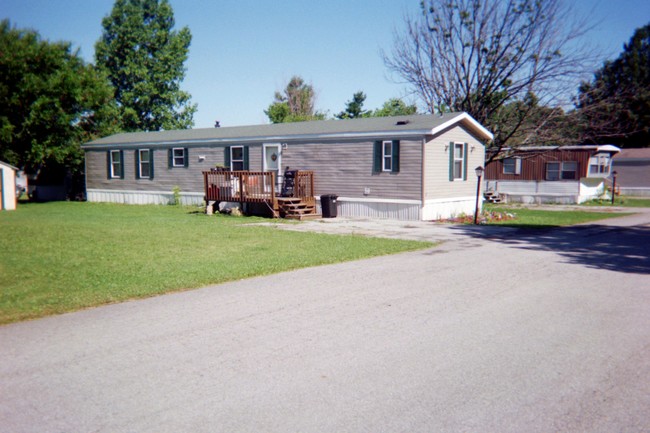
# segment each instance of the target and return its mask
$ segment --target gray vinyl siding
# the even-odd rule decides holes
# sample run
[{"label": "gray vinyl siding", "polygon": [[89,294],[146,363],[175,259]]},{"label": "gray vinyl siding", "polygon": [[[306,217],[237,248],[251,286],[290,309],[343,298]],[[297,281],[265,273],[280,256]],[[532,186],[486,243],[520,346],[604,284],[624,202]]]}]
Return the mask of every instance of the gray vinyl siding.
[{"label": "gray vinyl siding", "polygon": [[[136,168],[135,149],[124,149],[124,179],[108,179],[106,158],[107,150],[86,150],[86,176],[88,189],[102,189],[144,191],[170,191],[177,186],[184,192],[202,192],[204,189],[202,172],[209,170],[213,167],[224,164],[224,146],[206,147],[188,147],[188,167],[169,167],[168,151],[172,147],[150,147],[154,153],[154,179],[136,179]],[[249,145],[250,165],[250,170],[261,170],[262,157],[261,152],[261,145]],[[199,163],[199,156],[205,156],[204,160]]]},{"label": "gray vinyl siding", "polygon": [[[434,137],[428,137],[425,149],[425,200],[472,196],[476,194],[477,180],[474,169],[478,166],[484,166],[485,149],[482,143],[471,134],[463,126],[456,126]],[[449,181],[449,152],[453,151],[451,142],[468,143],[467,180]]]},{"label": "gray vinyl siding", "polygon": [[[292,169],[311,170],[315,172],[315,195],[330,193],[348,197],[421,200],[421,141],[400,141],[400,173],[385,172],[373,173],[373,148],[374,140],[339,143],[335,142],[319,143],[290,143],[282,152],[282,171],[288,166]],[[217,146],[188,147],[188,168],[179,167],[169,168],[168,157],[168,147],[152,148],[154,152],[154,179],[136,179],[135,149],[124,149],[124,179],[108,179],[106,157],[108,150],[86,150],[86,176],[88,189],[102,189],[144,191],[170,191],[177,186],[184,192],[202,192],[204,188],[202,172],[215,166],[224,164],[224,145]],[[260,172],[263,168],[263,143],[249,144],[249,170]],[[370,188],[370,194],[364,195],[365,188]],[[204,156],[205,160],[199,163],[199,156]]]},{"label": "gray vinyl siding", "polygon": [[[400,140],[400,169],[398,173],[383,172],[373,173],[373,154],[374,140],[339,143],[315,143],[289,144],[282,154],[282,166],[302,170],[311,170],[315,172],[315,195],[336,194],[342,197],[421,200],[421,153],[422,141],[412,141]],[[364,194],[366,187],[371,191],[368,195]],[[384,140],[392,140],[390,136]]]}]

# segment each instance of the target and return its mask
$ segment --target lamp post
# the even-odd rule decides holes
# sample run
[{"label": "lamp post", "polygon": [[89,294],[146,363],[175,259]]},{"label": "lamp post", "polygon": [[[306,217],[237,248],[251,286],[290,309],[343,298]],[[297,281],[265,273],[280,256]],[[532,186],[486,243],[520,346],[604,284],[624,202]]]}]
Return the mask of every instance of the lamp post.
[{"label": "lamp post", "polygon": [[611,200],[611,204],[614,205],[616,190],[616,181],[617,171],[613,171],[612,173],[613,177],[613,183]]},{"label": "lamp post", "polygon": [[481,181],[484,172],[484,168],[482,166],[478,166],[475,170],[476,175],[478,179],[477,184],[476,202],[475,206],[474,223],[476,226],[478,223],[479,201],[479,200]]}]

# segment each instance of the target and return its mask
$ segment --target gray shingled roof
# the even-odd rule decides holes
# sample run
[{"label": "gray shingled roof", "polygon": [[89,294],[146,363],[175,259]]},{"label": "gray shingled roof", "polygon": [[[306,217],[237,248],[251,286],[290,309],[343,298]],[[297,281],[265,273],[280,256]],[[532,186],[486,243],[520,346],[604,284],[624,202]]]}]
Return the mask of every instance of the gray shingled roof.
[{"label": "gray shingled roof", "polygon": [[340,120],[331,120],[246,126],[176,130],[151,132],[122,133],[92,141],[82,146],[83,149],[103,148],[111,146],[147,145],[192,144],[272,141],[323,138],[379,137],[386,136],[394,137],[419,136],[436,133],[440,130],[457,123],[461,123],[477,134],[480,139],[487,140],[492,138],[492,134],[465,113],[447,113],[442,115],[417,115]]}]

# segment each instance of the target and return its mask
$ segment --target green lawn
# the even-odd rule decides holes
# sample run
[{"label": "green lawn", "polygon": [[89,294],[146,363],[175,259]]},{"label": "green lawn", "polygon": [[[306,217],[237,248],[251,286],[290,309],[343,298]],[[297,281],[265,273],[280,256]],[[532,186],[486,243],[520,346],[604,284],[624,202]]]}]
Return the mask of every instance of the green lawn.
[{"label": "green lawn", "polygon": [[59,202],[42,204],[21,203],[16,211],[0,213],[0,323],[6,323],[115,302],[305,267],[352,260],[430,247],[431,243],[351,236],[338,236],[277,230],[247,223],[269,220],[218,215],[206,216],[197,208],[166,206],[135,206],[92,203]]},{"label": "green lawn", "polygon": [[[614,202],[614,206],[623,207],[629,207],[636,208],[643,207],[645,208],[650,207],[650,198],[642,198],[622,196],[623,197],[616,197]],[[585,206],[612,206],[611,199],[607,200],[601,199],[597,199],[584,203]]]},{"label": "green lawn", "polygon": [[614,217],[630,215],[630,213],[617,213],[597,211],[575,210],[548,210],[533,209],[524,207],[512,207],[492,205],[486,205],[483,209],[487,212],[492,212],[504,215],[511,215],[515,218],[498,221],[492,219],[488,224],[500,225],[516,227],[544,228],[566,226],[600,220]]}]

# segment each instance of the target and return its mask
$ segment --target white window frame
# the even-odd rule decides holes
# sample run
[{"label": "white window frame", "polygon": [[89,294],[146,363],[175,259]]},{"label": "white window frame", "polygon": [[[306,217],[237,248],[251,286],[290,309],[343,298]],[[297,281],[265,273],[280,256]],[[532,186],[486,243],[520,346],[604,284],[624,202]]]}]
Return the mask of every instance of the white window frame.
[{"label": "white window frame", "polygon": [[121,156],[121,150],[110,150],[110,171],[111,169],[110,178],[115,179],[121,178],[122,166],[123,162]]},{"label": "white window frame", "polygon": [[[172,167],[176,168],[177,167],[185,167],[186,160],[187,156],[185,150],[185,148],[172,148]],[[181,163],[177,163],[177,159],[180,159]],[[177,152],[180,152],[180,155],[177,155]]]},{"label": "white window frame", "polygon": [[589,159],[589,168],[588,177],[608,177],[610,173],[611,165],[611,156],[608,154],[600,153],[593,156]]},{"label": "white window frame", "polygon": [[[245,165],[244,146],[231,146],[230,151],[230,161],[231,171],[239,171],[244,170]],[[241,151],[241,159],[235,159],[234,156],[234,150],[236,149],[240,149]],[[241,164],[241,168],[240,169],[236,169],[234,168],[236,163],[240,163]]]},{"label": "white window frame", "polygon": [[[141,179],[149,179],[151,176],[151,168],[150,164],[151,158],[151,149],[138,149],[138,177]],[[148,168],[148,174],[143,176],[143,166],[145,163]],[[143,152],[146,152],[147,157],[143,159]]]},{"label": "white window frame", "polygon": [[[552,161],[546,163],[545,172],[545,180],[550,181],[558,181],[567,180],[569,181],[578,180],[578,165],[577,161]],[[574,164],[575,168],[571,170],[567,170],[564,165]],[[575,176],[572,178],[565,177],[565,173],[569,173],[567,172],[575,173]],[[556,173],[556,178],[551,178],[549,175],[550,172]],[[551,165],[557,166],[557,169],[549,170]]]},{"label": "white window frame", "polygon": [[393,142],[389,140],[384,140],[386,141],[382,141],[382,172],[392,172],[393,162]]},{"label": "white window frame", "polygon": [[[464,163],[465,143],[454,143],[452,151],[453,151],[453,164],[452,168],[453,172],[453,180],[464,180]],[[456,149],[460,149],[460,157],[457,156]],[[459,169],[457,174],[457,165]]]},{"label": "white window frame", "polygon": [[519,175],[521,172],[521,158],[505,158],[503,161],[503,174]]}]

